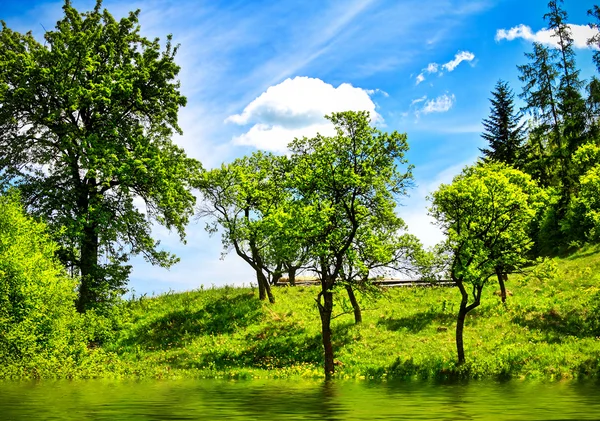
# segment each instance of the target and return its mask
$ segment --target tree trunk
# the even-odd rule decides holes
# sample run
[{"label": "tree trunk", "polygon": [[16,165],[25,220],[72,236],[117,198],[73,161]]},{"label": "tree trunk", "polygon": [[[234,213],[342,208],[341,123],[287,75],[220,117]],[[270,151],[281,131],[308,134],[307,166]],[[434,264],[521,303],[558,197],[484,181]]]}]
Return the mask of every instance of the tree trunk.
[{"label": "tree trunk", "polygon": [[348,296],[354,310],[355,324],[358,324],[362,322],[362,314],[361,309],[357,300],[354,293],[353,289],[351,285],[346,285],[345,287],[348,294]]},{"label": "tree trunk", "polygon": [[96,299],[95,295],[94,286],[97,286],[97,269],[99,249],[99,242],[98,235],[95,228],[95,225],[90,223],[85,225],[80,245],[81,249],[80,265],[81,281],[79,291],[79,295],[77,303],[77,310],[81,313],[85,312]]},{"label": "tree trunk", "polygon": [[293,267],[290,267],[288,271],[288,275],[289,283],[290,286],[295,286],[295,279],[297,268]]},{"label": "tree trunk", "polygon": [[255,269],[258,285],[259,283],[259,299],[264,300],[268,297],[270,303],[274,303],[275,301],[273,294],[272,294],[270,285],[266,277],[263,272],[259,269]]},{"label": "tree trunk", "polygon": [[468,294],[463,283],[462,279],[458,279],[454,277],[453,278],[461,293],[461,302],[457,319],[456,334],[456,341],[459,366],[465,362],[465,357],[463,339],[463,334],[465,319],[468,312],[479,306],[483,287],[483,284],[474,286],[475,290],[475,298],[472,304],[468,305]]},{"label": "tree trunk", "polygon": [[456,342],[458,358],[458,364],[460,365],[464,363],[465,359],[463,337],[463,332],[465,319],[467,312],[468,295],[463,285],[462,281],[457,281],[457,286],[459,287],[462,297],[457,320],[456,333]]},{"label": "tree trunk", "polygon": [[259,300],[263,301],[266,300],[266,292],[265,283],[263,282],[261,277],[263,276],[261,271],[257,269],[255,269],[259,292]]},{"label": "tree trunk", "polygon": [[504,282],[504,275],[502,272],[501,267],[496,267],[496,272],[501,292],[501,299],[502,303],[506,304],[506,296],[507,298],[506,290]]},{"label": "tree trunk", "polygon": [[329,290],[322,291],[323,303],[322,305],[320,301],[317,301],[322,325],[322,339],[324,351],[324,366],[326,379],[330,379],[334,373],[334,366],[333,349],[331,339],[332,334],[330,325],[333,308],[333,293]]}]

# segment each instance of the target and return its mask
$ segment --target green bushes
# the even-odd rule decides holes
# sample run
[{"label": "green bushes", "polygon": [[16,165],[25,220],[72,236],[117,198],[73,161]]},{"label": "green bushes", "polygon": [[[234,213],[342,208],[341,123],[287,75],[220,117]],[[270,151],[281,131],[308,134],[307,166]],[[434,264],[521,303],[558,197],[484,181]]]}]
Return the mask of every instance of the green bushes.
[{"label": "green bushes", "polygon": [[67,277],[64,270],[54,257],[56,246],[50,239],[44,225],[26,216],[19,201],[18,194],[13,191],[0,197],[0,368],[0,375],[41,375],[41,372],[51,372],[76,363],[77,358],[86,352],[86,334],[79,328],[80,322],[74,306],[74,300],[76,296],[74,279]]}]

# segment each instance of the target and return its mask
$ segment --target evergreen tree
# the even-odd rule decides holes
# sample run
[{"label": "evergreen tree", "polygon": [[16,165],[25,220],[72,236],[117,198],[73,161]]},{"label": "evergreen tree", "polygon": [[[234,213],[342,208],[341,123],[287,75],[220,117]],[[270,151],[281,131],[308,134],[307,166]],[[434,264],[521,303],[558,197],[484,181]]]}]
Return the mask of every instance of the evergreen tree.
[{"label": "evergreen tree", "polygon": [[[565,153],[566,163],[570,170],[571,156],[583,142],[585,138],[586,120],[586,113],[585,102],[581,94],[584,84],[579,77],[580,72],[576,65],[573,41],[570,28],[566,23],[567,17],[567,12],[560,8],[556,1],[552,0],[548,5],[549,11],[544,17],[548,22],[548,29],[553,33],[552,37],[556,39],[558,46],[556,67],[559,73],[558,108],[562,118],[563,128],[563,135],[566,149]],[[570,191],[572,184],[571,176],[563,181],[563,185]]]},{"label": "evergreen tree", "polygon": [[[519,78],[524,84],[522,93],[518,95],[526,102],[523,110],[529,113],[533,119],[527,146],[528,156],[525,165],[525,170],[533,176],[542,186],[557,185],[562,161],[563,141],[557,99],[557,83],[558,71],[554,63],[555,52],[539,43],[533,42],[533,52],[524,54],[531,62],[517,67],[521,74]],[[540,171],[532,171],[533,167]]]},{"label": "evergreen tree", "polygon": [[490,116],[482,122],[485,130],[482,136],[489,144],[488,148],[480,149],[486,159],[506,163],[518,168],[521,166],[519,161],[522,154],[522,147],[524,139],[524,123],[520,123],[520,113],[515,113],[514,108],[514,95],[507,82],[500,80],[496,83],[495,89],[492,93],[490,112]]}]

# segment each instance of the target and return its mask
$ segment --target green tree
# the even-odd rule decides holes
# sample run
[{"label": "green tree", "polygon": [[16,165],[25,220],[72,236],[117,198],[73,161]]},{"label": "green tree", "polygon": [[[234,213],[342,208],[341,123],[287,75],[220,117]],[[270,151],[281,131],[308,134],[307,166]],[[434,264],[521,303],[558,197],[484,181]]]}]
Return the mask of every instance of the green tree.
[{"label": "green tree", "polygon": [[[558,44],[556,65],[560,74],[558,95],[559,103],[559,110],[562,117],[563,131],[565,142],[567,162],[567,171],[571,169],[571,157],[577,148],[584,142],[586,127],[586,109],[585,102],[581,94],[584,83],[579,77],[580,72],[576,65],[575,55],[571,30],[567,23],[568,17],[566,11],[559,6],[562,0],[557,1],[553,0],[548,3],[549,11],[543,17],[548,20],[548,28],[552,33]],[[572,193],[573,185],[572,175],[569,171],[567,180],[563,180],[567,194]]]},{"label": "green tree", "polygon": [[480,150],[484,155],[486,159],[506,163],[520,168],[523,151],[523,144],[525,137],[524,123],[520,122],[521,114],[514,112],[514,96],[507,82],[500,80],[496,84],[495,89],[492,93],[493,97],[490,101],[492,105],[490,109],[490,116],[482,121],[485,132],[481,135],[488,143],[488,147]]},{"label": "green tree", "polygon": [[[432,204],[430,212],[446,235],[445,250],[450,260],[449,274],[459,289],[462,296],[458,314],[456,330],[456,341],[459,365],[465,362],[463,339],[464,324],[467,313],[479,306],[483,288],[489,278],[495,275],[497,266],[505,268],[518,268],[525,264],[527,250],[533,245],[529,235],[529,229],[542,202],[542,193],[528,175],[501,163],[480,163],[474,166],[465,168],[462,173],[454,178],[452,184],[442,185],[430,198]],[[470,304],[467,288],[472,289],[472,300]]]},{"label": "green tree", "polygon": [[563,145],[561,126],[557,95],[557,79],[559,75],[553,60],[555,52],[539,43],[533,43],[533,52],[524,54],[531,62],[517,67],[521,74],[518,78],[524,83],[523,90],[520,96],[525,102],[524,110],[528,112],[533,118],[532,126],[529,131],[530,135],[527,147],[530,154],[527,158],[524,168],[543,186],[558,185],[559,172],[564,168]]},{"label": "green tree", "polygon": [[[212,219],[207,225],[207,230],[212,233],[222,229],[222,240],[225,251],[233,248],[238,256],[250,265],[255,272],[259,288],[259,297],[262,301],[268,297],[270,302],[274,302],[268,278],[282,261],[277,259],[277,253],[273,251],[274,244],[282,244],[273,238],[282,235],[279,231],[285,229],[280,212],[280,207],[287,199],[288,192],[285,187],[285,170],[287,163],[286,157],[281,157],[258,151],[249,156],[237,159],[230,164],[205,172],[198,187],[202,197],[202,201],[197,210],[198,217]],[[292,253],[287,248],[285,253]]]},{"label": "green tree", "polygon": [[395,205],[395,197],[404,193],[412,178],[411,167],[404,173],[399,171],[398,164],[406,163],[404,155],[408,148],[406,135],[395,132],[388,134],[369,126],[369,115],[365,112],[349,112],[333,113],[326,117],[334,124],[337,134],[332,137],[317,136],[313,138],[296,139],[288,146],[292,152],[292,191],[304,210],[299,238],[303,238],[310,248],[311,268],[317,275],[322,288],[316,299],[321,320],[325,375],[329,379],[334,372],[334,358],[332,342],[331,322],[333,307],[333,289],[338,280],[349,250],[352,246],[360,229],[376,215],[386,213]]},{"label": "green tree", "polygon": [[378,289],[373,285],[372,280],[390,273],[417,273],[417,256],[423,251],[421,243],[414,235],[406,233],[407,227],[403,220],[395,214],[394,209],[390,205],[387,212],[380,212],[370,219],[365,221],[357,231],[354,241],[348,250],[341,269],[339,278],[347,292],[355,317],[355,324],[362,323],[362,312],[354,290],[359,290],[365,297],[379,296]]},{"label": "green tree", "polygon": [[5,368],[10,365],[25,366],[39,370],[39,365],[47,365],[56,360],[61,360],[60,365],[66,365],[75,355],[75,351],[85,351],[85,342],[79,343],[79,350],[75,349],[77,344],[73,339],[72,323],[78,316],[74,307],[75,289],[75,281],[66,274],[64,269],[55,257],[56,245],[51,239],[44,224],[37,222],[26,216],[16,191],[12,190],[0,197],[0,364]]},{"label": "green tree", "polygon": [[151,41],[141,36],[138,21],[139,9],[117,22],[98,2],[92,11],[80,14],[67,0],[63,6],[64,16],[57,24],[55,30],[46,32],[43,45],[29,33],[23,35],[11,30],[3,23],[0,39],[0,176],[4,183],[19,186],[28,211],[45,219],[60,245],[59,255],[65,264],[81,277],[77,307],[80,312],[124,289],[130,270],[127,261],[130,255],[141,254],[152,264],[168,267],[177,261],[176,257],[158,248],[159,243],[150,236],[153,221],[177,231],[183,241],[184,228],[193,212],[194,197],[190,185],[201,168],[199,162],[190,158],[169,139],[173,132],[182,133],[176,121],[178,109],[186,103],[176,79],[179,69],[174,60],[177,48],[172,46],[170,35],[162,52],[158,38]]}]

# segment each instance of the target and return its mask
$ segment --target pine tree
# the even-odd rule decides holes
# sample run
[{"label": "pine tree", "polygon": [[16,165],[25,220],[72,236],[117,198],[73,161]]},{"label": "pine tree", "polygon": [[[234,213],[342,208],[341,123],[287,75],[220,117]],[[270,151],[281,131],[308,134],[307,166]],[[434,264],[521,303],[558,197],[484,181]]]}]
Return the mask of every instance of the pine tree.
[{"label": "pine tree", "polygon": [[484,155],[486,160],[502,162],[519,168],[521,165],[520,161],[522,154],[524,137],[525,135],[524,124],[520,122],[521,114],[514,111],[514,95],[507,82],[500,80],[496,83],[495,89],[492,93],[490,112],[490,116],[482,121],[485,130],[482,136],[489,144],[488,148],[479,149]]}]

